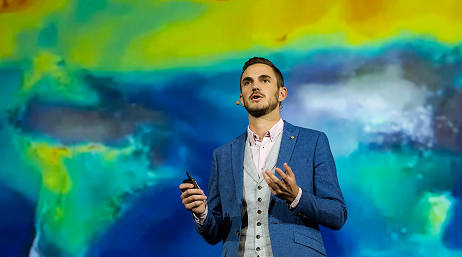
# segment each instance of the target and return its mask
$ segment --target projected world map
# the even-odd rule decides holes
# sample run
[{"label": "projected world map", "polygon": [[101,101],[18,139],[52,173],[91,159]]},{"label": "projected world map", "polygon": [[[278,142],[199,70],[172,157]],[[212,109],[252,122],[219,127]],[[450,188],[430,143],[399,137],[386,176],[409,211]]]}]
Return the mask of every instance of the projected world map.
[{"label": "projected world map", "polygon": [[194,230],[191,216],[180,203],[178,186],[188,170],[203,188],[207,188],[212,150],[243,133],[247,127],[247,114],[244,108],[234,105],[239,95],[239,78],[243,64],[249,57],[262,56],[271,60],[282,70],[289,96],[282,106],[282,118],[295,125],[320,130],[327,134],[336,163],[339,180],[348,210],[348,221],[341,231],[322,230],[328,255],[344,257],[436,256],[449,257],[462,256],[462,122],[462,17],[462,2],[454,0],[426,1],[343,0],[339,1],[233,1],[190,0],[170,1],[85,0],[71,1],[2,0],[0,4],[0,158],[0,256],[76,256],[219,256],[220,246],[208,246]]}]

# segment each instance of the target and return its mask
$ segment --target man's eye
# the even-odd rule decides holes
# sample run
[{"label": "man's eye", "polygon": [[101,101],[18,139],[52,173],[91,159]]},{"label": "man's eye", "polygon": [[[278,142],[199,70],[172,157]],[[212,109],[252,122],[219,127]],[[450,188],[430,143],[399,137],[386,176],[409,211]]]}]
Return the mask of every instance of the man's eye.
[{"label": "man's eye", "polygon": [[264,79],[263,82],[265,83],[269,83],[270,81],[266,79]]},{"label": "man's eye", "polygon": [[249,85],[251,83],[248,81],[246,81],[242,84],[245,85]]}]

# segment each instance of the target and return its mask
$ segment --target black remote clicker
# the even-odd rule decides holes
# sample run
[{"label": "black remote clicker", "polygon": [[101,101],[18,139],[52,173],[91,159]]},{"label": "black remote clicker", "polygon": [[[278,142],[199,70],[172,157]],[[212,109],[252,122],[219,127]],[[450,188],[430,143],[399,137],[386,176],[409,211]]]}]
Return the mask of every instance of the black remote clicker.
[{"label": "black remote clicker", "polygon": [[188,172],[187,170],[186,173],[187,177],[188,175],[188,179],[183,180],[183,183],[189,183],[193,184],[195,189],[199,189],[199,187],[196,181],[192,178]]}]

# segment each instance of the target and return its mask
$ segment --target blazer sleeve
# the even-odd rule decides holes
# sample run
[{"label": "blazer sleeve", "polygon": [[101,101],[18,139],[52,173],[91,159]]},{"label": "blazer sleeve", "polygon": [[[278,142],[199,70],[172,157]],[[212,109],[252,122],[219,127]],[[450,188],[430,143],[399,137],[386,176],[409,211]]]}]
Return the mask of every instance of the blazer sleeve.
[{"label": "blazer sleeve", "polygon": [[303,189],[303,192],[298,205],[293,211],[298,215],[311,220],[318,224],[337,230],[343,226],[347,218],[347,211],[340,187],[338,182],[336,169],[333,157],[329,145],[327,137],[322,131],[318,137],[315,148],[313,160],[314,174],[313,191]]},{"label": "blazer sleeve", "polygon": [[221,200],[219,192],[218,168],[218,164],[216,154],[214,150],[213,154],[211,170],[208,191],[207,201],[208,211],[206,219],[202,225],[194,221],[195,230],[210,244],[214,245],[223,240],[224,235]]}]

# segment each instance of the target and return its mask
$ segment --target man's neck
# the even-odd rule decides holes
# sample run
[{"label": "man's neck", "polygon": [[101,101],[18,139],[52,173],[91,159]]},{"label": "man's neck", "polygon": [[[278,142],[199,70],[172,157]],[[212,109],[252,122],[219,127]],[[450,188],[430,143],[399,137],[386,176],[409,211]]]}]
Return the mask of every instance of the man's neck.
[{"label": "man's neck", "polygon": [[249,113],[249,127],[254,133],[258,135],[260,139],[264,137],[265,133],[275,125],[280,119],[280,112],[279,108],[277,108],[270,113],[269,113],[260,117],[256,117],[252,116]]}]

